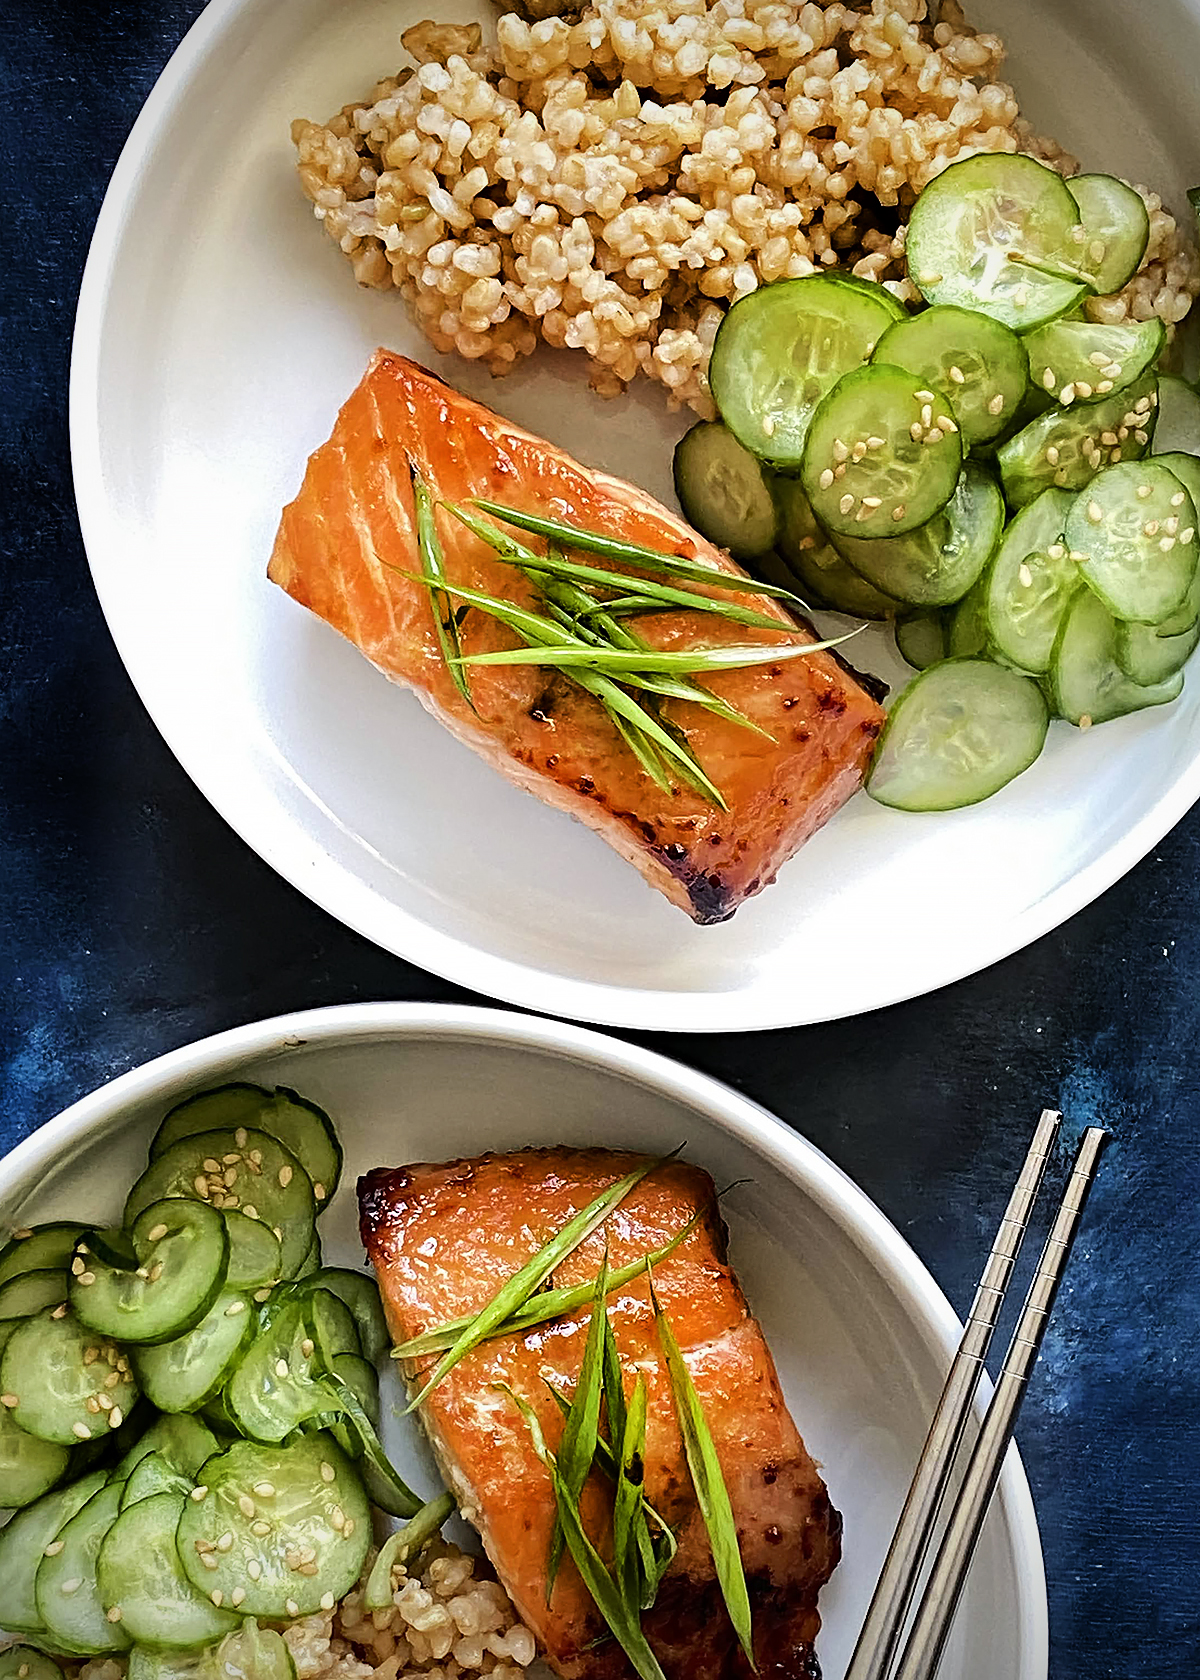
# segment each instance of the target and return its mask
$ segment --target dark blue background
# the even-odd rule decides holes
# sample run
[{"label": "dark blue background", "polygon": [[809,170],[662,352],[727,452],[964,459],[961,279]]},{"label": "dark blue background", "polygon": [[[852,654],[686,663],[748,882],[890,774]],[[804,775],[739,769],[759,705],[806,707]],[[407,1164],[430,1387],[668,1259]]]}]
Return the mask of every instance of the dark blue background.
[{"label": "dark blue background", "polygon": [[[1129,877],[1065,928],[997,968],[935,996],[858,1021],[764,1036],[654,1039],[654,1046],[716,1074],[765,1103],[834,1156],[901,1227],[962,1311],[1040,1105],[1062,1106],[1070,1135],[1098,1120],[1116,1133],[1019,1432],[1041,1519],[1051,1599],[1053,1680],[1180,1680],[1200,1674],[1200,1089],[1200,942],[1196,927],[1200,818],[1195,813]],[[0,97],[0,274],[3,278],[0,427],[0,1048],[0,1152],[87,1090],[155,1054],[220,1028],[302,1006],[375,998],[451,999],[464,995],[353,936],[275,877],[214,815],[162,745],[117,660],[90,584],[73,508],[66,415],[71,320],[88,241],[109,174],[145,94],[200,6],[197,0],[129,0],[88,7],[34,0],[5,0]]]}]

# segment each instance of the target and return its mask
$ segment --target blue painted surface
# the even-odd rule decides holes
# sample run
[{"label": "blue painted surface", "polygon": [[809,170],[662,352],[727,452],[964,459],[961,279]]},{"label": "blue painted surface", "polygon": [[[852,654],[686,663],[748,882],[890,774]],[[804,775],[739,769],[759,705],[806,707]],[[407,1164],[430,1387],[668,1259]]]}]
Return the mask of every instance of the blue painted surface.
[{"label": "blue painted surface", "polygon": [[[1194,1680],[1200,1665],[1200,1085],[1200,941],[1196,918],[1200,817],[1194,813],[1138,870],[1065,928],[991,971],[934,996],[861,1021],[752,1038],[656,1039],[653,1045],[720,1076],[772,1108],[831,1154],[892,1216],[962,1310],[1040,1104],[1060,1103],[1072,1134],[1098,1120],[1117,1133],[1022,1421],[1021,1443],[1041,1518],[1051,1597],[1054,1680]],[[0,153],[8,208],[0,221],[4,390],[0,422],[0,1151],[98,1083],[160,1052],[222,1027],[302,1006],[371,998],[447,999],[464,995],[365,944],[307,903],[244,848],[186,780],[147,719],[114,653],[91,588],[73,510],[66,433],[66,379],[73,308],[90,230],[121,143],[156,74],[199,7],[194,0],[119,0],[101,8],[8,0],[0,66]]]}]

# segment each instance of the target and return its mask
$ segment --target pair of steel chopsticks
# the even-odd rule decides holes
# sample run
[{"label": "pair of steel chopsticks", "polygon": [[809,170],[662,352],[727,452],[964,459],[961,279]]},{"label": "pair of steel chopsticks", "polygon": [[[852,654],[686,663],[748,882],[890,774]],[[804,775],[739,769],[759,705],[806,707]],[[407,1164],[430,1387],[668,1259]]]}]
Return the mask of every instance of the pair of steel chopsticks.
[{"label": "pair of steel chopsticks", "polygon": [[934,1680],[1003,1461],[1108,1134],[1091,1127],[1083,1135],[1058,1213],[1048,1236],[975,1445],[911,1623],[902,1654],[895,1660],[919,1577],[930,1553],[933,1532],[960,1448],[984,1362],[1061,1121],[1060,1113],[1044,1111],[987,1261],[845,1680]]}]

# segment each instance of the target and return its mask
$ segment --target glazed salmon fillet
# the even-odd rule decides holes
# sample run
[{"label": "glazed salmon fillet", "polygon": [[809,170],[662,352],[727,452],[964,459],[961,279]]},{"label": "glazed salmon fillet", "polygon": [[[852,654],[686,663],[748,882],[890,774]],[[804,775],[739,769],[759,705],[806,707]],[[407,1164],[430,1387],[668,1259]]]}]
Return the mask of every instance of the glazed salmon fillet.
[{"label": "glazed salmon fillet", "polygon": [[[554,1273],[555,1286],[591,1281],[602,1264],[605,1240],[614,1269],[669,1241],[699,1209],[701,1219],[679,1248],[655,1268],[656,1287],[698,1392],[728,1487],[751,1599],[757,1672],[774,1680],[817,1680],[818,1593],[839,1560],[841,1520],[786,1408],[770,1352],[726,1259],[725,1235],[711,1178],[697,1167],[674,1161],[658,1166]],[[479,1532],[498,1575],[556,1671],[568,1680],[630,1680],[633,1671],[606,1629],[569,1557],[546,1603],[546,1561],[556,1512],[551,1485],[518,1409],[494,1385],[505,1382],[535,1409],[552,1451],[561,1436],[562,1418],[545,1382],[569,1395],[577,1379],[590,1316],[584,1312],[486,1343],[460,1360],[422,1406],[421,1416],[448,1485]],[[639,1158],[609,1151],[552,1149],[374,1171],[359,1182],[362,1237],[377,1274],[391,1330],[399,1344],[449,1319],[476,1312],[567,1220],[640,1162]],[[639,1371],[647,1378],[646,1496],[678,1535],[678,1552],[642,1625],[669,1680],[748,1680],[750,1673],[720,1598],[704,1522],[695,1502],[646,1285],[642,1282],[610,1294],[609,1311],[628,1395]],[[612,1493],[589,1481],[581,1505],[585,1527],[603,1549]],[[433,1361],[429,1357],[408,1366],[410,1382]]]},{"label": "glazed salmon fillet", "polygon": [[[725,811],[686,788],[664,794],[642,769],[597,700],[563,675],[532,667],[474,667],[469,675],[474,711],[455,687],[440,649],[428,591],[419,581],[410,460],[439,500],[462,503],[478,497],[710,564],[741,578],[740,568],[659,503],[634,486],[582,466],[561,450],[506,421],[402,356],[380,349],[339,415],[331,437],[311,456],[299,495],[283,512],[268,576],[350,640],[387,678],[409,687],[449,730],[517,784],[588,824],[672,901],[701,923],[720,922],[774,879],[779,866],[858,789],[884,715],[853,674],[827,653],[704,678],[711,688],[767,732],[771,740],[686,701],[666,701],[662,716],[680,731],[729,806]],[[532,608],[541,605],[531,583],[441,507],[437,511],[447,579]],[[742,627],[711,614],[675,610],[638,619],[638,631],[651,646],[671,649],[772,642],[773,632]],[[466,655],[514,645],[512,634],[478,609],[465,613],[459,636]],[[793,632],[796,624],[783,607],[763,596],[741,597]]]}]

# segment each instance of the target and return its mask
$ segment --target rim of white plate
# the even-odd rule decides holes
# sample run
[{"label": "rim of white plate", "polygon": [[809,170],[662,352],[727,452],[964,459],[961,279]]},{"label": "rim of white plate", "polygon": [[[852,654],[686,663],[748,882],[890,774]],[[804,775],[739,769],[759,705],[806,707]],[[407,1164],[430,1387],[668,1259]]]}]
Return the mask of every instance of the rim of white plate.
[{"label": "rim of white plate", "polygon": [[[310,839],[294,821],[269,807],[265,819],[190,750],[174,726],[162,720],[151,700],[148,663],[117,612],[97,557],[120,551],[120,531],[110,515],[104,488],[99,431],[102,330],[126,218],[148,158],[190,80],[241,15],[263,0],[211,0],[167,63],[128,136],[104,198],[87,258],[77,309],[70,371],[69,424],[74,483],[81,528],[97,595],[124,667],[156,727],[194,784],[234,831],[281,876],[336,919],[377,945],[448,981],[519,1007],[616,1028],[686,1032],[761,1031],[848,1017],[846,1013],[809,1008],[798,1021],[786,987],[779,989],[774,1009],[758,994],[652,991],[555,974],[495,954],[481,945],[439,930],[395,903],[385,901],[389,934],[381,936],[380,895]],[[1200,752],[1196,753],[1122,838],[1079,872],[1002,925],[976,936],[934,986],[902,980],[849,1014],[865,1013],[935,991],[988,968],[1069,920],[1140,862],[1200,798]]]},{"label": "rim of white plate", "polygon": [[[925,1337],[952,1356],[963,1327],[934,1278],[896,1228],[843,1170],[809,1141],[762,1106],[715,1079],[650,1050],[572,1024],[504,1010],[465,1005],[386,1002],[338,1005],[298,1011],[229,1029],[174,1049],[125,1073],[70,1105],[0,1160],[0,1189],[23,1178],[34,1184],[62,1152],[92,1132],[113,1126],[124,1107],[277,1049],[361,1040],[464,1039],[558,1055],[608,1074],[622,1076],[692,1108],[749,1147],[791,1182],[796,1183],[872,1262]],[[1048,1609],[1043,1557],[1033,1498],[1018,1451],[1010,1448],[997,1489],[1013,1536],[1012,1559],[1022,1640],[1023,1680],[1045,1680],[1048,1670]]]}]

